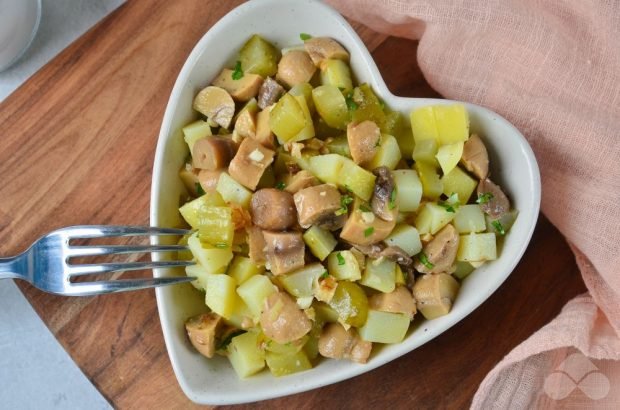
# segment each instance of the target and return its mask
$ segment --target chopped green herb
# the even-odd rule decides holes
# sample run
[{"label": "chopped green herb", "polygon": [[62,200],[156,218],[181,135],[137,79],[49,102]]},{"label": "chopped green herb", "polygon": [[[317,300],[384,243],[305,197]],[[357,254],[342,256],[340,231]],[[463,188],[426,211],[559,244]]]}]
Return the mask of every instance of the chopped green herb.
[{"label": "chopped green herb", "polygon": [[352,192],[352,191],[348,184],[345,184],[344,187],[346,191],[351,192]]},{"label": "chopped green herb", "polygon": [[239,330],[232,332],[229,334],[223,339],[220,342],[217,346],[217,350],[222,350],[226,349],[231,342],[233,338],[240,335],[244,333],[246,333],[246,331],[242,330]]},{"label": "chopped green herb", "polygon": [[217,243],[214,245],[216,248],[223,249],[227,249],[228,247],[229,246],[225,243]]},{"label": "chopped green herb", "polygon": [[205,195],[206,193],[202,187],[200,183],[195,183],[195,185],[196,191],[199,196]]},{"label": "chopped green herb", "polygon": [[322,275],[321,274],[320,279],[326,279],[329,275],[328,271],[326,271],[328,270],[324,271]]},{"label": "chopped green herb", "polygon": [[345,265],[345,263],[346,263],[344,258],[341,254],[341,252],[339,252],[335,255],[337,256],[338,264],[339,265]]},{"label": "chopped green herb", "polygon": [[313,37],[309,34],[305,33],[300,33],[300,35],[299,36],[302,41],[305,41],[310,39]]},{"label": "chopped green herb", "polygon": [[357,103],[353,100],[352,93],[349,93],[346,97],[345,95],[345,100],[347,107],[349,111],[354,111],[358,109],[359,107]]},{"label": "chopped green herb", "polygon": [[284,182],[278,182],[275,187],[279,190],[281,190],[281,191],[285,189],[286,185]]},{"label": "chopped green herb", "polygon": [[335,214],[339,216],[343,215],[348,213],[348,205],[353,202],[353,198],[349,195],[346,194],[341,197],[341,208],[336,211]]},{"label": "chopped green herb", "polygon": [[385,102],[383,100],[379,100],[379,103],[382,110],[385,110]]},{"label": "chopped green herb", "polygon": [[374,230],[374,227],[369,227],[364,230],[364,236],[367,237],[368,237],[373,234]]},{"label": "chopped green herb", "polygon": [[479,194],[477,199],[476,202],[476,203],[480,204],[484,204],[494,198],[493,194],[488,192],[487,193]]},{"label": "chopped green herb", "polygon": [[456,211],[454,207],[454,206],[448,203],[442,201],[438,203],[438,204],[448,211],[446,212],[455,213]]},{"label": "chopped green herb", "polygon": [[428,259],[425,253],[424,252],[420,252],[420,253],[418,256],[419,261],[428,269],[432,269],[434,266]]},{"label": "chopped green herb", "polygon": [[233,80],[237,80],[241,79],[244,75],[244,73],[241,66],[241,62],[239,61],[237,61],[234,67],[233,73],[232,74],[232,78]]},{"label": "chopped green herb", "polygon": [[459,208],[460,204],[459,199],[458,201],[458,196],[456,193],[452,193],[446,201],[440,201],[438,204],[446,209],[447,212],[455,213],[458,208]]},{"label": "chopped green herb", "polygon": [[359,207],[359,209],[363,212],[372,212],[372,209],[370,208],[365,204],[361,204]]},{"label": "chopped green herb", "polygon": [[499,235],[504,236],[506,232],[503,226],[499,220],[496,220],[491,222],[492,225],[495,229]]},{"label": "chopped green herb", "polygon": [[388,208],[391,210],[395,208],[396,206],[397,193],[397,189],[398,188],[394,187],[390,194],[390,200],[389,198]]}]

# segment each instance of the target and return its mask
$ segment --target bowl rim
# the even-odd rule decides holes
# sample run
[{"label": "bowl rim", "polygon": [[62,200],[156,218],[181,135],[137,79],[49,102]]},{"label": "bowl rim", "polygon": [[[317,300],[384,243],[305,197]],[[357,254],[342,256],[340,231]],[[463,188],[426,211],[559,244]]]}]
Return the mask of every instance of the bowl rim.
[{"label": "bowl rim", "polygon": [[[540,208],[541,186],[539,169],[533,152],[527,141],[515,126],[498,114],[484,107],[475,104],[458,101],[467,107],[502,123],[509,128],[523,153],[531,177],[529,181],[532,191],[527,204],[533,215],[528,220],[527,230],[523,236],[526,240],[520,242],[515,257],[498,278],[498,284],[486,295],[475,300],[462,315],[447,315],[450,319],[442,322],[436,331],[423,334],[412,347],[403,352],[397,351],[382,360],[374,360],[364,365],[356,366],[352,362],[349,370],[339,377],[292,385],[284,392],[264,392],[252,395],[241,394],[235,397],[206,397],[194,391],[186,384],[180,362],[172,348],[172,336],[168,327],[170,311],[166,307],[165,297],[161,288],[156,289],[157,305],[165,343],[175,375],[182,389],[188,398],[197,403],[206,404],[234,404],[268,399],[297,393],[317,388],[353,377],[377,368],[417,348],[443,333],[469,315],[495,292],[512,272],[522,257],[532,237],[537,221]],[[231,10],[211,27],[194,46],[178,75],[167,103],[157,143],[152,176],[150,206],[150,221],[153,226],[157,224],[160,216],[158,199],[161,193],[161,177],[167,139],[173,135],[172,123],[175,109],[183,89],[200,58],[210,37],[223,30],[227,30],[228,25],[234,22],[238,14],[250,11],[259,3],[261,7],[275,6],[288,3],[288,0],[254,0],[242,4]],[[454,100],[423,98],[411,98],[396,96],[388,89],[376,64],[367,48],[355,31],[344,18],[332,7],[316,0],[304,0],[306,7],[317,7],[330,14],[340,24],[342,29],[353,41],[370,76],[370,84],[375,92],[391,105],[395,102],[400,106],[455,103]],[[153,260],[159,259],[159,254],[153,254]]]}]

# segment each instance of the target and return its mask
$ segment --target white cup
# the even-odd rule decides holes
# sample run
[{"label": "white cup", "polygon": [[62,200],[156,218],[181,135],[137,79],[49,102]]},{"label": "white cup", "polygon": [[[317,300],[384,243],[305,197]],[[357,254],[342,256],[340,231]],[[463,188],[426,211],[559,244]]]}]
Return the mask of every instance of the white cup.
[{"label": "white cup", "polygon": [[16,62],[21,57],[31,44],[34,38],[38,28],[41,16],[41,0],[0,0],[0,72],[4,71]]}]

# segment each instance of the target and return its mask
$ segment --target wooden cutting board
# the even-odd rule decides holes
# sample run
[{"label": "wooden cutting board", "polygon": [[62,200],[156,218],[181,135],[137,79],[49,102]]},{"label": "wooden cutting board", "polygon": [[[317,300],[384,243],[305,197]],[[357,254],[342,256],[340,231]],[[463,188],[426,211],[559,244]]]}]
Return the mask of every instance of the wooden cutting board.
[{"label": "wooden cutting board", "polygon": [[[23,251],[34,239],[52,229],[75,224],[149,224],[149,196],[153,156],[162,116],[177,74],[193,46],[206,31],[240,1],[160,0],[156,1],[138,0],[125,4],[67,48],[0,105],[0,246],[0,256]],[[560,234],[542,217],[524,258],[505,284],[485,303],[454,328],[406,356],[362,376],[324,388],[247,407],[268,408],[363,408],[370,407],[463,408],[468,406],[481,380],[505,354],[560,312],[566,301],[585,290],[569,248]],[[88,298],[65,298],[44,294],[21,282],[20,287],[47,325],[84,372],[115,408],[188,408],[193,406],[178,387],[164,345],[153,291]],[[425,81],[416,63],[417,42],[384,36],[354,22],[354,26],[371,51],[391,91],[400,96],[432,97],[437,95]]]}]

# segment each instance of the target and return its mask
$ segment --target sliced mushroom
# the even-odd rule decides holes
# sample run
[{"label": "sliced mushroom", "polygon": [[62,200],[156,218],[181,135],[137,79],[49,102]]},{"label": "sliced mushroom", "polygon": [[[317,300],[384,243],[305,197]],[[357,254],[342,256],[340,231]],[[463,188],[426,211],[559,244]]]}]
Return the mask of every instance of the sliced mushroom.
[{"label": "sliced mushroom", "polygon": [[268,268],[273,274],[278,275],[290,272],[296,269],[303,267],[305,262],[305,245],[300,232],[279,232],[263,231],[263,235],[265,243],[265,256],[269,265]]},{"label": "sliced mushroom", "polygon": [[486,179],[488,175],[489,161],[488,154],[485,145],[477,134],[472,134],[469,139],[465,142],[461,159],[461,162],[467,170],[471,172],[481,180]]},{"label": "sliced mushroom", "polygon": [[355,209],[349,216],[341,232],[340,237],[346,241],[356,245],[368,245],[376,243],[385,239],[392,231],[396,223],[395,221],[386,221],[380,218],[374,216],[373,212],[364,212],[359,209]]},{"label": "sliced mushroom", "polygon": [[267,77],[262,84],[259,91],[258,96],[258,104],[259,108],[264,109],[276,103],[279,98],[285,93],[285,89],[275,80],[270,77]]},{"label": "sliced mushroom", "polygon": [[293,194],[305,188],[314,186],[319,185],[318,179],[310,172],[306,170],[301,170],[293,175],[287,174],[284,178],[284,182],[285,186],[284,190]]},{"label": "sliced mushroom", "polygon": [[404,250],[397,246],[387,246],[383,243],[376,243],[369,245],[354,245],[354,249],[357,249],[358,251],[375,259],[386,258],[399,264],[404,270],[409,271],[413,268],[413,260]]},{"label": "sliced mushroom", "polygon": [[186,188],[192,196],[198,196],[197,187],[196,183],[200,185],[199,174],[199,170],[195,168],[189,162],[183,166],[179,172],[179,177],[183,182]]},{"label": "sliced mushroom", "polygon": [[397,286],[394,291],[387,293],[378,293],[369,297],[369,309],[395,313],[403,313],[409,316],[410,320],[413,319],[416,312],[416,303],[411,292],[404,286]]},{"label": "sliced mushroom", "polygon": [[417,308],[423,315],[427,319],[431,319],[448,314],[460,287],[457,281],[450,275],[444,273],[435,275],[423,275],[416,280],[413,286],[413,295],[416,301]]},{"label": "sliced mushroom", "polygon": [[237,181],[246,187],[254,191],[267,167],[273,162],[275,152],[265,147],[256,141],[246,137],[242,142],[237,153],[230,162],[228,170],[230,175]]},{"label": "sliced mushroom", "polygon": [[309,55],[305,51],[297,50],[293,50],[283,55],[278,65],[277,79],[282,82],[290,88],[297,84],[310,82],[316,70],[315,66]]},{"label": "sliced mushroom", "polygon": [[482,196],[486,197],[486,201],[480,203],[481,209],[493,219],[501,218],[504,214],[510,211],[510,201],[498,185],[495,184],[488,178],[479,182],[477,189],[477,193],[479,197]]},{"label": "sliced mushroom", "polygon": [[225,168],[234,156],[237,151],[237,145],[230,136],[209,136],[197,140],[194,145],[192,153],[193,165],[196,168],[214,171],[221,168]]},{"label": "sliced mushroom", "polygon": [[296,220],[295,206],[292,194],[273,188],[265,188],[257,191],[252,195],[251,206],[251,210],[253,222],[258,226],[263,229],[276,231],[285,230],[291,227],[295,224]]},{"label": "sliced mushroom", "polygon": [[361,339],[354,328],[345,329],[340,323],[328,323],[323,329],[318,343],[319,353],[324,357],[336,359],[348,359],[358,363],[366,363],[370,354],[372,347],[372,343]]},{"label": "sliced mushroom", "polygon": [[213,312],[209,312],[189,319],[185,325],[186,330],[191,343],[201,354],[209,358],[213,358],[215,351],[215,344],[218,333],[222,323],[222,318],[217,314]]},{"label": "sliced mushroom", "polygon": [[321,67],[323,61],[330,59],[337,59],[345,61],[349,61],[349,54],[338,42],[331,38],[325,37],[314,37],[305,41],[304,44],[305,49],[316,66]]},{"label": "sliced mushroom", "polygon": [[448,224],[438,232],[432,240],[423,247],[423,252],[427,260],[425,264],[418,260],[414,262],[414,266],[417,271],[424,273],[437,273],[448,272],[454,263],[459,245],[459,235],[453,225]]},{"label": "sliced mushroom", "polygon": [[300,225],[304,228],[308,228],[314,224],[318,224],[324,219],[329,219],[330,216],[335,216],[335,212],[341,208],[341,195],[337,188],[328,184],[322,184],[316,186],[305,188],[295,193],[294,200],[298,215]]},{"label": "sliced mushroom", "polygon": [[264,146],[271,149],[275,148],[275,137],[271,129],[269,124],[270,112],[272,107],[270,106],[263,110],[258,113],[256,117],[256,131],[254,136],[249,136]]},{"label": "sliced mushroom", "polygon": [[238,135],[238,137],[245,138],[251,138],[256,139],[257,125],[257,115],[255,111],[248,109],[244,109],[238,116],[235,122],[234,133]]},{"label": "sliced mushroom", "polygon": [[265,253],[266,245],[262,230],[256,226],[252,226],[246,229],[249,252],[248,253],[251,260],[253,262],[261,265],[265,263],[266,261]]},{"label": "sliced mushroom", "polygon": [[202,188],[205,192],[212,191],[216,189],[220,176],[225,170],[224,169],[212,170],[201,169],[198,175],[199,182]]},{"label": "sliced mushroom", "polygon": [[263,79],[259,74],[244,73],[242,77],[238,79],[233,79],[233,71],[229,69],[224,69],[213,81],[212,85],[226,90],[234,100],[244,102],[249,100],[257,96],[263,83]]},{"label": "sliced mushroom", "polygon": [[235,108],[235,104],[229,93],[221,87],[209,86],[199,92],[195,98],[193,105],[194,109],[206,116],[213,122],[222,127],[228,129],[234,116]]},{"label": "sliced mushroom", "polygon": [[260,316],[260,325],[265,335],[276,342],[281,344],[285,344],[299,339],[308,333],[312,327],[312,323],[287,293],[281,292],[274,292],[265,299],[263,311]]},{"label": "sliced mushroom", "polygon": [[347,140],[352,159],[359,165],[364,166],[372,160],[376,154],[378,149],[378,145],[381,137],[380,129],[373,121],[368,120],[358,123],[349,123],[347,127]]},{"label": "sliced mushroom", "polygon": [[391,172],[388,167],[383,166],[375,169],[373,172],[377,177],[375,183],[371,204],[373,213],[385,221],[395,221],[398,215],[398,206],[396,200],[396,186]]}]

